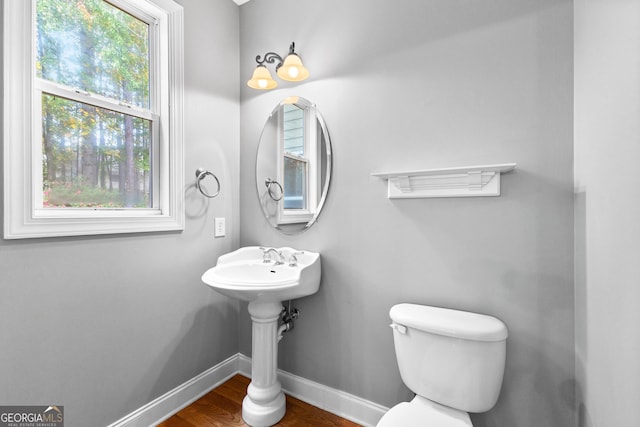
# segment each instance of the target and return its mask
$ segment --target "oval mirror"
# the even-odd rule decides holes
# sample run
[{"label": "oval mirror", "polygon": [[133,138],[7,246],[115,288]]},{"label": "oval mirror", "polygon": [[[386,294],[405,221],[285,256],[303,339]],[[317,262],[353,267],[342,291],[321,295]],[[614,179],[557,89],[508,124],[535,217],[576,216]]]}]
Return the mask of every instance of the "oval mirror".
[{"label": "oval mirror", "polygon": [[322,208],[328,192],[331,173],[331,144],[325,122],[314,104],[302,97],[289,97],[276,106],[267,119],[259,141],[256,163],[256,183],[259,201],[265,217],[272,226],[286,234],[295,234],[304,231],[314,224]]}]

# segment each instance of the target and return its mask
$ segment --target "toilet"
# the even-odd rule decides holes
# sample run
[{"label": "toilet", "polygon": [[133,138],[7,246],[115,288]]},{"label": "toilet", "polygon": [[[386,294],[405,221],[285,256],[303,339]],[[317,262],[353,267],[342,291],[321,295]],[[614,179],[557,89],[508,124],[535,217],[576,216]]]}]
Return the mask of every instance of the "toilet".
[{"label": "toilet", "polygon": [[377,427],[468,427],[472,425],[468,412],[486,412],[496,404],[501,389],[505,364],[507,329],[503,322],[492,316],[444,308],[405,303],[393,306],[390,311],[396,356],[402,380],[416,395],[410,402],[403,402],[391,408],[378,422]]}]

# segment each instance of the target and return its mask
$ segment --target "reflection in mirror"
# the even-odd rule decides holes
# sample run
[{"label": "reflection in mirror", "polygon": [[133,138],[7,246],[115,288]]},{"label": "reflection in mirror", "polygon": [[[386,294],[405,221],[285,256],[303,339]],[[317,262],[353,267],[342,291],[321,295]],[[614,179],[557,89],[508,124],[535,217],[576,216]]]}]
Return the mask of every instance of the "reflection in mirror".
[{"label": "reflection in mirror", "polygon": [[304,98],[298,97],[289,97],[280,103],[272,112],[266,122],[259,143],[256,164],[256,184],[260,202],[264,215],[271,225],[287,234],[296,234],[309,228],[316,220],[321,210],[328,191],[331,172],[331,144],[324,120],[314,105]]}]

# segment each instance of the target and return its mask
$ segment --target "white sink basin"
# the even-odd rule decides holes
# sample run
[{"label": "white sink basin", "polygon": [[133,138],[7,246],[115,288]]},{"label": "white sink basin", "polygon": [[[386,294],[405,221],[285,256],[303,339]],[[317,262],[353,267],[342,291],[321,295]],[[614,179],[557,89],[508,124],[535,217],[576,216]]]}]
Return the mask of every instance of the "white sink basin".
[{"label": "white sink basin", "polygon": [[230,297],[249,302],[248,310],[252,320],[252,380],[242,404],[242,417],[246,424],[256,427],[272,426],[282,419],[286,411],[286,400],[277,377],[277,353],[280,329],[286,325],[279,326],[283,310],[282,301],[308,296],[318,291],[321,273],[320,255],[314,252],[300,251],[287,247],[267,250],[272,260],[264,263],[264,251],[259,247],[245,247],[219,257],[216,266],[206,271],[202,277],[203,282],[218,292]]},{"label": "white sink basin", "polygon": [[[263,252],[258,246],[245,247],[219,257],[216,266],[206,271],[202,277],[203,282],[224,295],[249,302],[260,301],[282,301],[299,298],[316,293],[319,287],[321,272],[320,257],[318,253],[297,250],[287,247],[277,249],[282,255],[284,264],[276,265],[274,261],[263,263]],[[296,265],[290,265],[290,260],[293,253],[297,259]]]}]

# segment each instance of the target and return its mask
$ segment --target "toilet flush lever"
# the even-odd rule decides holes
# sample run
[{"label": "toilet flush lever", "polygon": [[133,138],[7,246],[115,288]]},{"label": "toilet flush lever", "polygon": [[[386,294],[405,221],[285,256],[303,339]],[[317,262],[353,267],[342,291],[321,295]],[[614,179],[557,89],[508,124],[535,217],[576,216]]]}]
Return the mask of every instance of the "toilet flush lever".
[{"label": "toilet flush lever", "polygon": [[406,334],[407,332],[407,327],[399,324],[393,323],[389,325],[391,328],[395,330],[401,334]]}]

